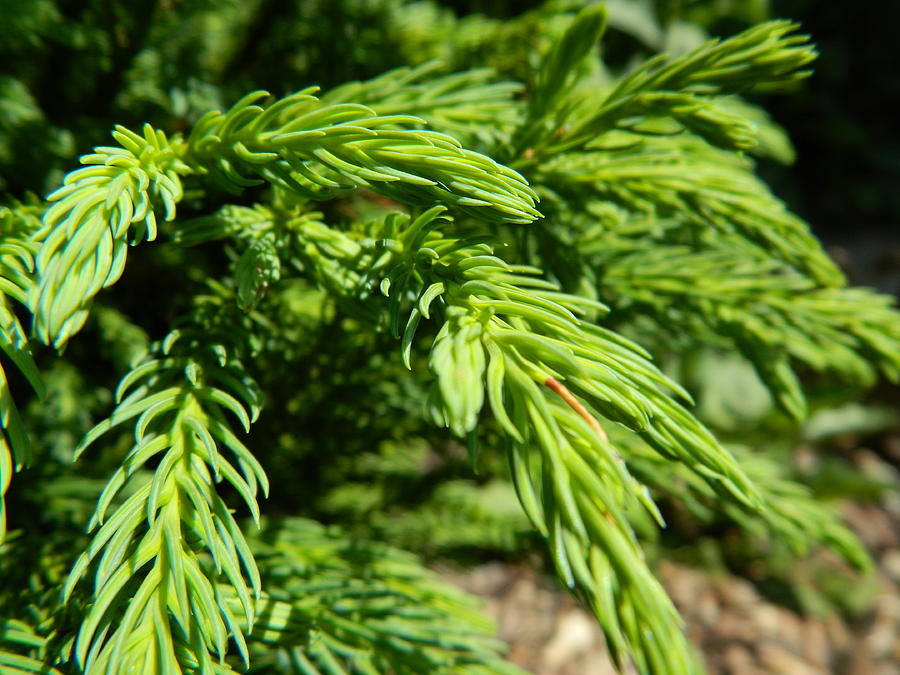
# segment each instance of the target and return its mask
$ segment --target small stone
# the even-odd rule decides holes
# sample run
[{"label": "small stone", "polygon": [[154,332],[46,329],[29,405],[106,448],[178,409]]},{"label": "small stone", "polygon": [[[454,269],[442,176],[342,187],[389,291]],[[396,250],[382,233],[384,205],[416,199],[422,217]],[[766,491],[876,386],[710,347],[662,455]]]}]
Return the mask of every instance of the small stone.
[{"label": "small stone", "polygon": [[760,646],[759,653],[760,663],[764,667],[760,670],[768,675],[828,675],[827,671],[810,665],[786,648],[771,644],[764,644]]},{"label": "small stone", "polygon": [[895,582],[900,583],[900,549],[895,549],[885,553],[879,562],[880,568]]},{"label": "small stone", "polygon": [[872,675],[896,675],[900,674],[900,661],[895,660],[887,663],[881,663],[874,666]]},{"label": "small stone", "polygon": [[853,639],[846,625],[837,614],[830,614],[823,618],[823,622],[827,635],[827,639],[833,650],[840,652],[846,652],[851,646]]},{"label": "small stone", "polygon": [[827,670],[831,659],[831,650],[829,649],[827,629],[821,620],[810,619],[804,622],[802,628],[801,655],[813,666]]},{"label": "small stone", "polygon": [[898,534],[896,525],[887,512],[878,506],[870,505],[863,506],[850,504],[846,510],[846,518],[851,528],[855,533],[865,544],[870,551],[880,552],[898,545]]},{"label": "small stone", "polygon": [[725,650],[721,658],[721,663],[724,667],[723,671],[729,675],[754,675],[759,672],[759,667],[748,648],[737,644],[731,644]]},{"label": "small stone", "polygon": [[719,605],[712,591],[706,589],[701,593],[697,599],[694,615],[694,619],[701,624],[705,626],[712,626],[716,621],[719,615]]},{"label": "small stone", "polygon": [[553,671],[557,670],[564,664],[580,657],[590,650],[597,642],[602,640],[595,620],[583,611],[574,608],[566,611],[557,618],[556,627],[551,637],[542,650],[542,666]]},{"label": "small stone", "polygon": [[873,661],[870,655],[863,649],[854,649],[850,654],[850,662],[847,671],[847,675],[875,675]]},{"label": "small stone", "polygon": [[865,641],[869,651],[875,659],[888,657],[892,655],[900,638],[900,598],[895,593],[885,592],[879,596],[871,628],[866,636]]},{"label": "small stone", "polygon": [[713,634],[719,641],[724,642],[737,641],[752,644],[758,642],[761,637],[759,628],[754,621],[750,620],[735,613],[724,613],[718,622],[713,628]]},{"label": "small stone", "polygon": [[741,579],[731,577],[717,584],[717,592],[722,604],[728,607],[734,607],[749,608],[759,603],[759,597],[751,583]]}]

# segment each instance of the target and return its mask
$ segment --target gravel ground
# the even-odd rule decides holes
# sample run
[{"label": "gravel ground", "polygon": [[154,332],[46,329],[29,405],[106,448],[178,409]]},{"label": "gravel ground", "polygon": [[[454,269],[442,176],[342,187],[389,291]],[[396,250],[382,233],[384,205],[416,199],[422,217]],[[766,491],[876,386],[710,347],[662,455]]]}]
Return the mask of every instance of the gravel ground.
[{"label": "gravel ground", "polygon": [[[688,635],[701,649],[711,675],[900,675],[900,494],[893,493],[878,504],[847,504],[843,512],[845,519],[865,543],[877,565],[877,596],[869,609],[852,620],[833,614],[823,617],[804,616],[766,600],[749,581],[733,576],[712,575],[678,564],[664,563],[658,573],[685,619]],[[615,675],[600,632],[591,616],[549,581],[525,567],[490,562],[454,579],[466,589],[485,598],[503,637],[510,646],[510,659],[538,675]],[[862,453],[861,461],[883,463],[880,468],[896,474],[895,470],[871,453]],[[896,450],[900,460],[900,438],[895,438]]]}]

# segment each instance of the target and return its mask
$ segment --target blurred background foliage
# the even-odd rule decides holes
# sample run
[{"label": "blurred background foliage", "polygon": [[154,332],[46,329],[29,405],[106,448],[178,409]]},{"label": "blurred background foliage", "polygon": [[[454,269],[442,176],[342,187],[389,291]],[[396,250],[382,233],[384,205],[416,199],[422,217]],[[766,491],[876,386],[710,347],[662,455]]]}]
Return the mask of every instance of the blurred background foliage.
[{"label": "blurred background foliage", "polygon": [[[523,75],[530,58],[566,25],[558,11],[578,8],[580,0],[443,0],[220,0],[136,0],[126,5],[95,0],[4,0],[0,10],[0,186],[12,195],[46,191],[84,148],[103,142],[112,123],[132,125],[151,118],[167,129],[184,128],[209,107],[220,107],[255,87],[282,94],[313,82],[325,89],[348,80],[372,77],[394,67],[440,58],[452,68],[489,65],[512,77]],[[604,56],[615,66],[662,49],[678,54],[710,35],[727,36],[768,17],[793,18],[815,37],[820,53],[815,76],[790,97],[771,97],[763,102],[776,121],[790,130],[798,160],[792,167],[764,166],[763,170],[781,195],[824,236],[843,241],[849,227],[893,236],[900,213],[900,137],[895,120],[900,100],[900,83],[895,76],[897,53],[892,27],[900,23],[900,4],[893,2],[817,3],[812,0],[610,0],[612,30],[604,43]]]},{"label": "blurred background foliage", "polygon": [[[536,57],[557,37],[583,2],[513,0],[144,0],[3,0],[0,4],[0,203],[47,193],[91,146],[105,144],[115,122],[133,128],[146,121],[170,132],[189,128],[205,110],[224,108],[249,90],[264,88],[280,96],[314,83],[326,90],[343,82],[373,77],[395,67],[440,59],[448,71],[489,65],[503,76],[528,82]],[[310,316],[313,334],[293,310],[296,326],[282,327],[283,349],[264,352],[272,362],[258,365],[262,389],[271,393],[270,410],[253,432],[251,447],[280,449],[266,457],[274,497],[265,509],[270,516],[301,513],[437,559],[532,558],[540,549],[499,459],[486,458],[473,478],[466,448],[433,429],[420,414],[424,387],[411,378],[388,376],[403,369],[399,359],[383,358],[385,337],[354,329],[354,318]],[[799,20],[820,46],[816,74],[790,96],[758,99],[790,136],[772,138],[778,161],[762,160],[762,170],[776,189],[828,244],[862,239],[885,252],[881,242],[895,240],[900,211],[900,132],[895,120],[900,101],[895,30],[900,21],[900,3],[817,3],[805,0],[609,0],[611,30],[603,44],[605,65],[617,72],[662,49],[680,54],[713,35],[727,36],[773,15]],[[665,365],[698,396],[700,415],[726,439],[762,449],[755,470],[784,473],[809,485],[815,497],[874,500],[895,485],[849,466],[834,439],[850,434],[862,440],[898,427],[896,387],[867,395],[820,380],[808,380],[814,416],[799,428],[778,411],[747,362],[709,349]],[[46,350],[41,356],[49,389],[46,400],[30,405],[27,415],[37,444],[58,464],[68,463],[71,448],[111,402],[108,386],[126,371],[129,360],[188,308],[176,289],[199,284],[207,271],[225,267],[217,252],[200,247],[189,251],[161,245],[154,250],[152,268],[135,253],[126,279],[97,308],[97,318],[57,363]],[[662,503],[670,527],[648,550],[698,563],[746,572],[762,564],[781,598],[811,610],[839,606],[847,600],[821,576],[792,577],[790,553],[760,534],[744,534],[685,487],[684,498]],[[46,510],[30,512],[27,505],[47,497],[40,476],[55,473],[52,464],[41,464],[18,479],[10,510],[30,514],[36,531],[59,531],[87,519],[78,515],[116,459],[102,456],[86,464],[82,483],[68,483],[72,494],[54,494]],[[861,266],[857,278],[896,292],[900,282],[888,269],[879,276],[863,253],[844,262]],[[797,447],[811,444],[821,448],[817,461],[801,465],[794,460]],[[303,307],[307,286],[283,293],[281,301]],[[284,368],[299,361],[309,365],[293,379],[283,378]],[[150,301],[170,288],[171,304]],[[123,317],[142,316],[142,331]],[[88,355],[97,346],[102,362]]]}]

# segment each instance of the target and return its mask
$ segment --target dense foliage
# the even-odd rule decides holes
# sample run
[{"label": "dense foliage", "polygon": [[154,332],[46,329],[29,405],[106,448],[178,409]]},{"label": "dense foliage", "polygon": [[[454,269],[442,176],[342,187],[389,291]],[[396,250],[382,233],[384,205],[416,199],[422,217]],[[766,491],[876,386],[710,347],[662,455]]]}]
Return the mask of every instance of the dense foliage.
[{"label": "dense foliage", "polygon": [[[900,379],[900,316],[891,299],[847,284],[802,220],[790,212],[755,175],[756,158],[790,162],[792,151],[784,133],[742,96],[788,88],[808,75],[815,51],[796,25],[786,21],[758,22],[765,3],[737,3],[732,17],[751,25],[727,40],[706,40],[696,24],[680,19],[678,3],[550,1],[510,20],[480,15],[461,17],[435,2],[7,2],[0,6],[1,47],[8,74],[0,79],[0,673],[517,673],[474,602],[424,567],[421,557],[517,556],[541,549],[561,581],[596,614],[612,653],[641,672],[676,674],[702,670],[675,609],[652,571],[652,560],[691,542],[659,532],[669,518],[740,530],[748,548],[770,558],[774,575],[786,554],[801,556],[820,546],[864,570],[869,563],[862,548],[826,503],[794,480],[779,454],[789,447],[810,410],[803,387],[845,382],[848,388],[832,395]],[[717,416],[703,409],[726,377],[743,399],[740,412]],[[81,168],[69,170],[72,157],[112,127],[112,142],[80,157]],[[700,2],[683,16],[709,25],[721,18]],[[746,424],[766,430],[762,452],[724,442],[757,440]],[[696,384],[698,358],[710,359],[720,371]]]}]

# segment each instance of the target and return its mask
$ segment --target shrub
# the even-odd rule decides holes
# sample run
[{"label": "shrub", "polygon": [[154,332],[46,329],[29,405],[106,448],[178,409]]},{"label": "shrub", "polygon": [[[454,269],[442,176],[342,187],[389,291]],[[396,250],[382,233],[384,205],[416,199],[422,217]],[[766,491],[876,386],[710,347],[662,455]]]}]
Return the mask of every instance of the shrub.
[{"label": "shrub", "polygon": [[[476,605],[395,545],[425,552],[523,551],[540,541],[562,583],[595,612],[615,659],[649,673],[689,673],[701,667],[682,633],[677,612],[651,570],[643,546],[665,522],[659,504],[685,503],[700,521],[722,514],[771,547],[828,547],[858,568],[867,567],[867,554],[827,508],[767,455],[727,449],[691,410],[692,395],[659,366],[708,348],[750,364],[786,421],[807,416],[800,371],[865,386],[900,375],[900,317],[887,297],[849,287],[808,230],[754,175],[754,156],[786,157],[784,135],[741,95],[785,88],[806,76],[815,51],[791,22],[770,21],[671,58],[659,55],[620,73],[604,65],[595,50],[608,20],[603,4],[569,13],[553,2],[513,21],[459,19],[433,3],[347,2],[348,32],[310,34],[295,59],[325,54],[328,42],[358,33],[349,63],[388,60],[379,44],[446,57],[318,92],[314,86],[282,97],[255,90],[223,110],[194,114],[246,79],[277,79],[277,72],[247,71],[241,53],[271,66],[291,31],[317,27],[281,21],[270,5],[188,3],[179,7],[90,3],[56,49],[90,43],[102,82],[60,81],[60,95],[80,102],[69,120],[28,93],[41,74],[24,56],[61,38],[68,8],[48,1],[6,7],[22,77],[6,79],[5,162],[16,166],[24,138],[34,138],[39,163],[6,184],[50,182],[71,145],[111,111],[163,122],[114,127],[112,146],[97,147],[44,198],[8,195],[0,217],[0,314],[6,373],[0,383],[0,478],[9,528],[0,558],[3,672],[514,673]],[[488,61],[525,82],[504,79],[488,68],[452,70],[454,59]],[[219,32],[198,42],[181,26],[187,16]],[[197,78],[168,91],[159,79],[196,68]],[[230,20],[249,28],[242,50],[224,30]],[[538,58],[515,58],[532,40],[543,47]],[[292,9],[332,20],[327,5]],[[461,450],[477,477],[462,471]]]}]

